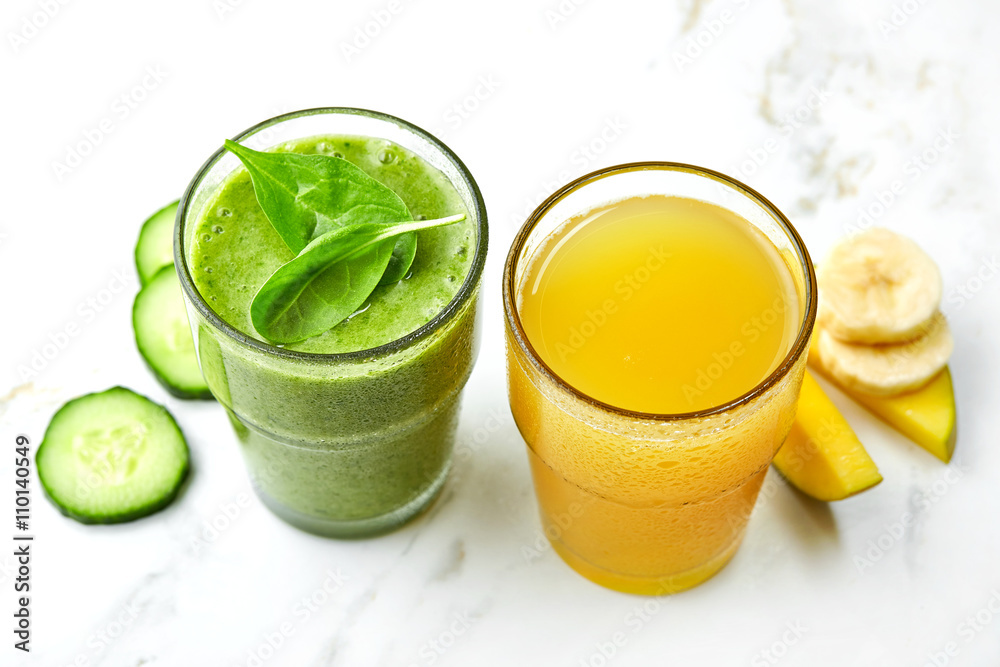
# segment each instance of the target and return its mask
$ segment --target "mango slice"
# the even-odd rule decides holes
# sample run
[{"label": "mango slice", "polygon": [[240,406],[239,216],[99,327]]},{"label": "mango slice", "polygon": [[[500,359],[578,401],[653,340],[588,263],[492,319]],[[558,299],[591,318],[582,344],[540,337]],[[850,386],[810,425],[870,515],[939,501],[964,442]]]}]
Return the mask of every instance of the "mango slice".
[{"label": "mango slice", "polygon": [[917,390],[896,396],[886,397],[872,396],[845,390],[848,395],[870,411],[945,463],[951,461],[956,441],[956,411],[952,380],[950,370],[946,367],[926,385]]},{"label": "mango slice", "polygon": [[815,349],[817,337],[814,335],[808,361],[811,366],[837,385],[843,392],[904,435],[945,463],[949,462],[953,454],[957,437],[956,424],[956,409],[951,374],[947,366],[927,384],[916,390],[895,396],[871,396],[843,387],[824,371]]},{"label": "mango slice", "polygon": [[882,478],[876,466],[845,419],[812,376],[806,371],[798,404],[796,419],[787,439],[773,460],[773,465],[787,480],[802,492],[818,500],[829,501],[840,500],[861,492],[881,482]]}]

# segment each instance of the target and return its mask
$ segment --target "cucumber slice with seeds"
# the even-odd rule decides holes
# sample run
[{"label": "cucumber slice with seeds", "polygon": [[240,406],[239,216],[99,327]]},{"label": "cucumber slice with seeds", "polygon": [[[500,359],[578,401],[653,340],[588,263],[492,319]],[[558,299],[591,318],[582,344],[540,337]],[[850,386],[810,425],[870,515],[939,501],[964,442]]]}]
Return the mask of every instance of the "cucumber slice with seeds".
[{"label": "cucumber slice with seeds", "polygon": [[135,262],[141,285],[146,286],[163,267],[173,265],[173,232],[178,203],[175,201],[155,213],[145,221],[141,229],[135,250]]},{"label": "cucumber slice with seeds", "polygon": [[160,382],[170,393],[179,398],[213,398],[199,367],[179,282],[173,264],[161,269],[137,295],[133,307],[133,325],[137,347],[149,367]]},{"label": "cucumber slice with seeds", "polygon": [[114,387],[103,392],[90,394],[68,401],[52,418],[36,456],[37,471],[45,492],[62,513],[82,523],[115,523],[133,520],[152,514],[170,503],[176,496],[189,470],[189,451],[186,441],[175,420],[165,408],[124,387]]}]

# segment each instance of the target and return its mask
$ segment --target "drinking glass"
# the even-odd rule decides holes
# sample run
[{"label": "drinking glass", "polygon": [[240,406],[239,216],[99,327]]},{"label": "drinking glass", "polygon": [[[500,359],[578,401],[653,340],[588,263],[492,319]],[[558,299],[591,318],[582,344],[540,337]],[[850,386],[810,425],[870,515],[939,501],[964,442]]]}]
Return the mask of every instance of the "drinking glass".
[{"label": "drinking glass", "polygon": [[241,164],[233,154],[220,148],[198,171],[180,202],[175,233],[175,260],[203,375],[216,399],[225,407],[242,448],[254,490],[266,506],[285,521],[310,532],[337,537],[365,537],[398,528],[426,508],[441,490],[449,470],[461,395],[478,352],[477,304],[488,234],[485,205],[474,178],[456,155],[438,139],[405,121],[378,112],[345,108],[318,108],[281,115],[246,130],[235,140],[260,151],[290,140],[319,135],[344,135],[382,138],[408,149],[442,172],[460,196],[477,232],[474,261],[453,301],[424,326],[376,348],[338,354],[298,353],[248,336],[221,319],[199,293],[190,273],[189,254],[197,222],[218,188]]},{"label": "drinking glass", "polygon": [[[807,250],[787,218],[761,195],[733,179],[713,171],[679,163],[647,162],[616,166],[589,174],[561,188],[534,211],[517,234],[507,258],[503,279],[509,399],[515,421],[525,439],[544,531],[556,552],[577,572],[597,583],[617,590],[643,594],[671,593],[691,588],[716,574],[736,553],[770,462],[788,434],[794,418],[816,311],[816,278]],[[619,408],[592,398],[566,382],[543,361],[526,336],[518,310],[530,262],[545,240],[567,221],[608,203],[649,194],[686,197],[729,209],[761,232],[778,250],[791,275],[801,319],[795,337],[781,363],[748,392],[710,409],[680,414],[650,414]],[[690,321],[677,326],[712,328],[712,321]],[[637,486],[635,479],[656,481]]]}]

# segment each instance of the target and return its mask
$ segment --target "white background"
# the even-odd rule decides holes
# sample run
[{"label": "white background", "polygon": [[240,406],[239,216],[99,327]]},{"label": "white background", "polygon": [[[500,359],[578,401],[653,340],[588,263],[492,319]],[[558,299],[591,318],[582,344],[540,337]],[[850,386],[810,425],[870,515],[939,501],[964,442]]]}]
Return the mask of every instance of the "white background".
[{"label": "white background", "polygon": [[[756,0],[483,2],[432,0],[340,2],[187,0],[170,2],[5,0],[0,11],[3,152],[0,156],[0,288],[2,296],[0,420],[0,665],[255,665],[340,665],[769,665],[766,649],[783,665],[996,665],[1000,660],[1000,616],[988,609],[1000,589],[1000,457],[997,377],[1000,279],[989,266],[998,248],[1000,5],[970,0]],[[690,593],[653,601],[606,591],[580,578],[542,545],[525,455],[505,402],[499,270],[516,228],[544,195],[571,178],[601,166],[641,159],[685,161],[728,172],[760,190],[791,218],[816,258],[858,222],[859,208],[914,238],[939,261],[957,347],[951,363],[960,413],[957,454],[948,468],[832,390],[832,394],[877,462],[886,481],[861,496],[828,506],[806,500],[771,475],[741,551],[719,576]],[[224,139],[276,113],[323,105],[367,107],[398,115],[439,134],[466,162],[484,191],[491,219],[491,250],[484,281],[485,335],[479,363],[469,385],[458,440],[464,455],[434,511],[395,534],[369,541],[339,542],[306,535],[281,523],[251,498],[240,454],[220,407],[171,399],[145,370],[131,338],[132,249],[141,220],[180,193],[201,163]],[[13,441],[18,432],[39,443],[50,416],[67,398],[124,383],[170,406],[188,435],[194,458],[194,478],[181,499],[159,515],[127,525],[88,528],[61,517],[34,487],[33,652],[27,657],[11,648]],[[61,350],[44,347],[71,323],[80,330]],[[907,511],[918,517],[901,535],[894,526]],[[322,594],[328,570],[347,578]]]}]

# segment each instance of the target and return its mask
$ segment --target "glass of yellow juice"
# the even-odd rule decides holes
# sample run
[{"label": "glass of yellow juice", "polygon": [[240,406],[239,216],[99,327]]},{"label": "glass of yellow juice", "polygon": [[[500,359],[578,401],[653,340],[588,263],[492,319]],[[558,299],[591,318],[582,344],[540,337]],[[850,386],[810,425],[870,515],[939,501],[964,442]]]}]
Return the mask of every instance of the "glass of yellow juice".
[{"label": "glass of yellow juice", "polygon": [[534,211],[516,236],[506,262],[503,282],[509,395],[513,416],[526,443],[544,530],[556,552],[579,574],[610,589],[641,594],[671,594],[698,585],[718,572],[735,555],[771,460],[789,432],[794,416],[816,311],[816,278],[807,250],[787,218],[756,191],[720,173],[679,163],[648,162],[620,165],[589,174],[561,188]]}]

